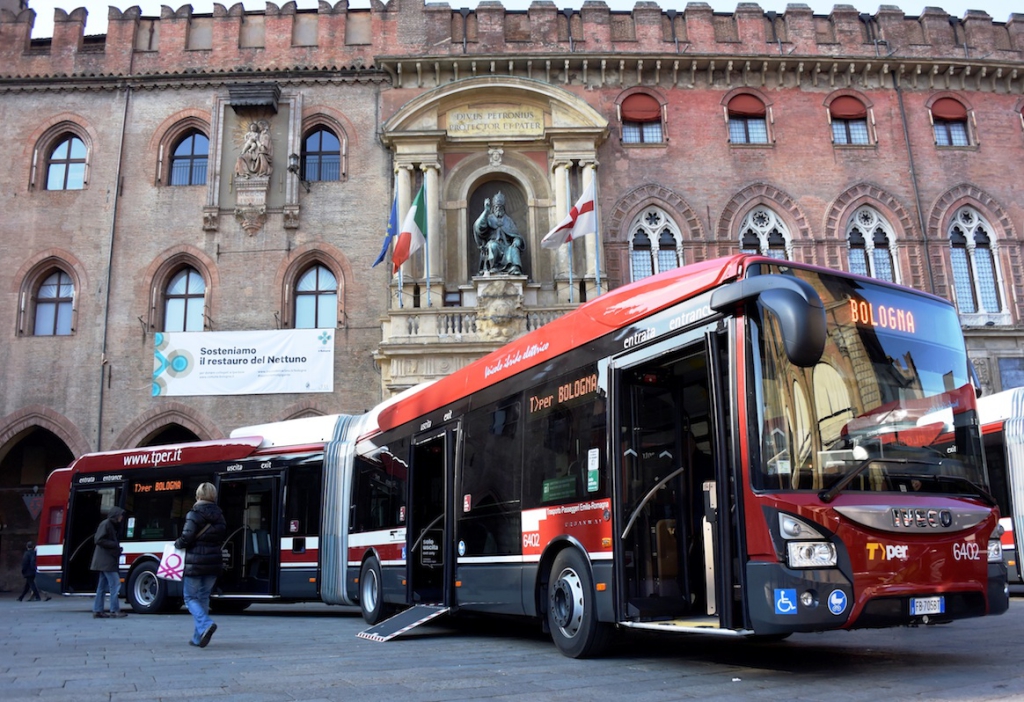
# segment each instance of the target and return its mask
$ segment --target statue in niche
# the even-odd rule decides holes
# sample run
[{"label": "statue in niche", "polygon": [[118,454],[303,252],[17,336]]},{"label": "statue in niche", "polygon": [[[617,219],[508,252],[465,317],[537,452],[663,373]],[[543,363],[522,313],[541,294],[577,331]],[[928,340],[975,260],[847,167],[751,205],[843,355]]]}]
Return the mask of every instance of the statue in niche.
[{"label": "statue in niche", "polygon": [[492,199],[485,199],[483,211],[473,226],[474,238],[480,250],[480,267],[479,271],[481,275],[522,275],[522,254],[525,247],[525,243],[514,221],[505,211],[505,196],[499,191]]},{"label": "statue in niche", "polygon": [[264,119],[257,122],[250,123],[248,131],[245,136],[243,145],[236,161],[235,172],[236,176],[241,178],[268,177],[272,174],[272,165],[273,147],[271,139],[269,122]]}]

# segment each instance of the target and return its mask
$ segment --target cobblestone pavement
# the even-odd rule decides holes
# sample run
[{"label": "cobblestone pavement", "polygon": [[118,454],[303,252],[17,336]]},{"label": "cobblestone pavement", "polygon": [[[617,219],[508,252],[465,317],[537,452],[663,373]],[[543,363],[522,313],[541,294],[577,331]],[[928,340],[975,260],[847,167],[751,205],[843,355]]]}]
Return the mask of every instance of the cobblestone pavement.
[{"label": "cobblestone pavement", "polygon": [[385,644],[355,638],[365,626],[357,611],[320,605],[256,606],[242,614],[216,616],[219,628],[207,649],[188,646],[192,622],[187,612],[99,620],[91,618],[90,599],[54,597],[52,601],[18,603],[12,594],[0,595],[0,701],[71,699],[75,702],[145,700],[210,700],[214,701],[341,700],[348,701],[517,700],[817,700],[867,702],[903,700],[958,701],[1024,699],[1024,668],[1021,664],[1020,641],[1024,627],[1024,600],[1017,597],[1006,615],[938,627],[801,635],[771,645],[720,637],[625,635],[604,659],[580,661],[563,658],[533,624],[499,619],[446,621]]}]

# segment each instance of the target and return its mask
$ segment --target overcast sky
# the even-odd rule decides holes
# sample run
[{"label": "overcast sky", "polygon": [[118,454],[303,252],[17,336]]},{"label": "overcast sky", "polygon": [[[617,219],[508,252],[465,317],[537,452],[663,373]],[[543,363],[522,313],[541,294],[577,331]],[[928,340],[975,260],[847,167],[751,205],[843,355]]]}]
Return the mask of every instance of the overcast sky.
[{"label": "overcast sky", "polygon": [[[175,9],[190,3],[184,2],[149,0],[119,2],[108,0],[29,0],[29,7],[35,10],[37,15],[32,34],[33,38],[52,37],[54,8],[59,7],[69,12],[79,7],[85,7],[89,13],[86,26],[86,35],[106,34],[107,8],[113,6],[123,10],[136,5],[140,6],[144,16],[159,17],[161,5],[167,4]],[[820,0],[804,0],[816,14],[828,15],[835,4],[852,4],[861,12],[876,13],[880,4],[892,4],[901,7],[907,16],[919,16],[925,6],[940,7],[952,16],[962,17],[968,9],[985,10],[995,21],[1006,22],[1012,12],[1024,13],[1024,0],[914,0],[902,3],[893,0],[871,3],[853,0],[843,3]],[[739,2],[724,0],[706,0],[717,12],[733,12]],[[783,12],[789,0],[760,0],[761,9]],[[212,12],[213,0],[197,0],[191,3],[195,14],[207,14]],[[605,0],[612,10],[630,10],[635,4],[634,0]],[[503,0],[503,5],[509,10],[523,10],[529,7],[531,0]],[[265,8],[265,0],[243,0],[243,6],[248,10],[261,10]],[[448,4],[453,8],[476,7],[477,0],[449,0]],[[554,0],[559,8],[571,7],[577,9],[582,6],[584,0]],[[659,0],[663,8],[685,8],[685,0]],[[318,7],[318,0],[296,0],[299,9],[312,9]],[[349,8],[369,8],[369,0],[349,0]],[[230,7],[237,3],[232,0],[225,0],[221,4]],[[278,6],[284,5],[288,0],[279,0]]]}]

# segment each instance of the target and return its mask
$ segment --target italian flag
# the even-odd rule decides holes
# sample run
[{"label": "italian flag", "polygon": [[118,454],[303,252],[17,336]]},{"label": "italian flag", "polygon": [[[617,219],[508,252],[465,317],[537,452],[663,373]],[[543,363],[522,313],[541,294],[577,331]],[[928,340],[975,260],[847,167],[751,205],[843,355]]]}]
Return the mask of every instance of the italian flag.
[{"label": "italian flag", "polygon": [[417,251],[424,247],[425,242],[426,224],[425,190],[422,186],[404,219],[401,231],[396,241],[393,256],[393,274],[397,273],[402,265]]}]

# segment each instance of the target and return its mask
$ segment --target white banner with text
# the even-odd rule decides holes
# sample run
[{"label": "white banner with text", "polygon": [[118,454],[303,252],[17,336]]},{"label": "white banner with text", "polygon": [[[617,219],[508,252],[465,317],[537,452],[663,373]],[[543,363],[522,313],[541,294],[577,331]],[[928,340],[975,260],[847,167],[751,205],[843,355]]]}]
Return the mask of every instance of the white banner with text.
[{"label": "white banner with text", "polygon": [[321,393],[333,391],[334,329],[296,329],[288,330],[225,332],[163,332],[154,334],[155,345],[152,396],[238,395],[296,393]]}]

